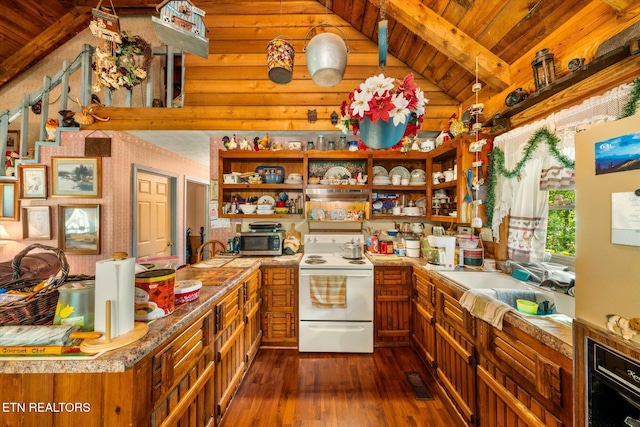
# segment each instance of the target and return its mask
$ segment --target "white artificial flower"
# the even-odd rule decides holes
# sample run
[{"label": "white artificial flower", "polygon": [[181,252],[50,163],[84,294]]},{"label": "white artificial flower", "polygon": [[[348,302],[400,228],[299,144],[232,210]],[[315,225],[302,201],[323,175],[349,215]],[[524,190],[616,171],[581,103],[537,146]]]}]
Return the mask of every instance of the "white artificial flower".
[{"label": "white artificial flower", "polygon": [[369,103],[372,98],[373,94],[368,92],[362,91],[355,91],[354,94],[354,100],[350,107],[353,111],[354,116],[364,117],[366,112],[370,110]]},{"label": "white artificial flower", "polygon": [[385,94],[385,92],[390,91],[394,89],[394,79],[385,77],[383,74],[379,74],[379,75],[371,77],[366,80],[364,84],[374,93],[378,96],[381,96]]},{"label": "white artificial flower", "polygon": [[391,110],[389,114],[392,119],[395,126],[406,123],[406,120],[411,111],[407,108],[409,103],[407,99],[400,93],[392,96],[392,102],[395,108]]}]

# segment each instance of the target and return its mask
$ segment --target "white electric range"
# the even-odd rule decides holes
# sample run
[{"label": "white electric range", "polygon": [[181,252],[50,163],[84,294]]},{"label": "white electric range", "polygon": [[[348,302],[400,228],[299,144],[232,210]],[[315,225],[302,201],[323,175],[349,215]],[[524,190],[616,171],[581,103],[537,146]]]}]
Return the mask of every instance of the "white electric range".
[{"label": "white electric range", "polygon": [[373,315],[374,303],[373,264],[365,257],[358,259],[349,259],[342,257],[342,246],[346,243],[354,242],[364,245],[364,237],[360,234],[310,234],[304,237],[304,255],[299,265],[299,352],[336,352],[373,353]]}]

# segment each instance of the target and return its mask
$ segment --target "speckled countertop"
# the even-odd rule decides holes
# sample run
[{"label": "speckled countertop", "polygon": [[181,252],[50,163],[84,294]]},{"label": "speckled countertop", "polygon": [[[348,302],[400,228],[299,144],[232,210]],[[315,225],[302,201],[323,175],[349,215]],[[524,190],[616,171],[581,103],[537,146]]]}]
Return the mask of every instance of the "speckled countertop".
[{"label": "speckled countertop", "polygon": [[[25,358],[0,359],[0,373],[63,373],[86,372],[122,372],[130,368],[177,332],[211,307],[228,290],[261,266],[297,266],[302,258],[302,253],[290,256],[254,258],[233,258],[223,259],[217,258],[208,265],[204,263],[200,265],[178,270],[176,279],[198,279],[204,283],[197,301],[177,306],[172,315],[149,322],[149,332],[141,339],[124,347],[106,352],[92,360],[79,360],[72,357],[39,359]],[[508,322],[568,357],[572,357],[572,326],[551,316],[525,316],[515,311],[505,314],[504,322]],[[427,261],[422,258],[371,255],[366,254],[375,266],[424,266]]]},{"label": "speckled countertop", "polygon": [[26,357],[20,358],[0,359],[0,373],[49,373],[102,372],[122,372],[130,368],[177,332],[211,307],[229,289],[244,279],[262,265],[298,265],[303,254],[273,258],[275,257],[255,258],[238,258],[218,259],[208,265],[204,263],[198,267],[192,266],[177,271],[176,280],[197,279],[204,283],[198,300],[177,306],[171,315],[148,322],[149,332],[138,341],[123,347],[103,353],[94,359],[82,360],[73,357],[37,358]]}]

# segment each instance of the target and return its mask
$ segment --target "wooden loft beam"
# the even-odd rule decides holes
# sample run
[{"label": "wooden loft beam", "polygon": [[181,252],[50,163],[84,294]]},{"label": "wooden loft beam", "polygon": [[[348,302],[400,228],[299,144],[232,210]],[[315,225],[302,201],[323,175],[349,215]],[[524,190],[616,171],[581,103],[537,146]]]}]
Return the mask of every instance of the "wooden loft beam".
[{"label": "wooden loft beam", "polygon": [[510,72],[510,66],[490,51],[417,0],[385,0],[386,4],[386,13],[409,30],[417,35],[471,73],[475,75],[476,61],[476,55],[478,55],[478,71],[479,79],[491,86],[501,91],[509,87],[511,79]]}]

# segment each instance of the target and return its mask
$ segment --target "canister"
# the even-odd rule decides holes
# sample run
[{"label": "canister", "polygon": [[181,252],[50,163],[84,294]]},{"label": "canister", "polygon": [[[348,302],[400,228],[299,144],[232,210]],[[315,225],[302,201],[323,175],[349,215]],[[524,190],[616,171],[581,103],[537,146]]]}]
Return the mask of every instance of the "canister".
[{"label": "canister", "polygon": [[139,273],[135,275],[135,321],[145,321],[163,317],[169,315],[174,311],[175,303],[175,295],[174,291],[175,281],[175,270],[171,269],[161,269]]},{"label": "canister", "polygon": [[82,331],[94,331],[95,280],[82,280],[84,281],[69,282],[63,285],[58,288],[59,296],[54,318],[54,325],[71,325],[80,326]]}]

